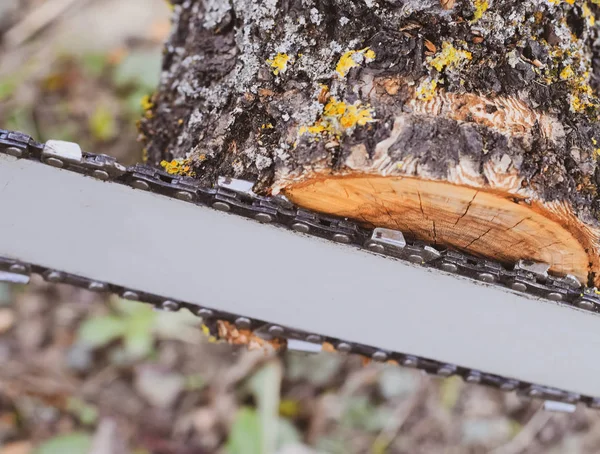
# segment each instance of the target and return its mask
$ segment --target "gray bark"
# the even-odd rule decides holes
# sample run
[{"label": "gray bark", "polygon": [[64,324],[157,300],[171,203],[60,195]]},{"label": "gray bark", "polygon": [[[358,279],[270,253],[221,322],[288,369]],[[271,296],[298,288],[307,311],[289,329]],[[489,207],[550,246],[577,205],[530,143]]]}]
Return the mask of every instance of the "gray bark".
[{"label": "gray bark", "polygon": [[[485,186],[491,184],[484,168],[516,173],[525,192],[545,201],[568,201],[579,218],[595,225],[599,212],[597,150],[600,145],[597,91],[600,69],[598,28],[593,24],[600,8],[591,2],[551,2],[547,0],[511,0],[446,2],[448,10],[437,0],[190,0],[174,2],[173,33],[166,45],[162,80],[153,105],[141,127],[151,162],[186,157],[197,178],[212,184],[220,174],[257,181],[257,191],[272,192],[319,169],[340,172],[381,170],[382,159],[388,163],[387,172],[451,181],[461,165]],[[324,110],[332,99],[368,112],[374,121],[345,128],[339,126],[340,116],[327,119]],[[338,64],[346,52],[355,50],[353,67],[340,72]],[[278,74],[271,61],[280,53],[290,58]],[[313,134],[301,129],[325,123],[329,130]],[[394,162],[413,163],[401,170]],[[375,53],[371,61],[365,48]]]}]

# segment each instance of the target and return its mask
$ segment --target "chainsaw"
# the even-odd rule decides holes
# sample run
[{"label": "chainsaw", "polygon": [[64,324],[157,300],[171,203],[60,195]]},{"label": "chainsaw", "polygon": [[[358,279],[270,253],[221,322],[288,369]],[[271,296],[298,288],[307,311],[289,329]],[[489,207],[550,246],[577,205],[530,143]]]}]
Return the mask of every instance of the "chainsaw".
[{"label": "chainsaw", "polygon": [[[122,166],[112,157],[85,152],[75,143],[57,141],[39,143],[26,134],[0,129],[0,280],[26,285],[32,274],[40,274],[47,282],[67,284],[97,292],[109,292],[126,299],[148,303],[165,312],[186,309],[202,318],[214,336],[226,337],[233,329],[281,348],[311,352],[325,350],[361,355],[369,361],[388,362],[444,377],[461,376],[464,380],[573,408],[577,403],[600,409],[600,363],[594,359],[600,348],[600,293],[583,285],[574,277],[550,275],[548,265],[522,260],[511,266],[405,239],[402,232],[382,228],[366,229],[348,220],[326,216],[297,207],[283,196],[263,197],[252,192],[252,182],[221,177],[213,187],[206,187],[190,177],[172,175],[148,165]],[[183,240],[176,232],[188,232]]]}]

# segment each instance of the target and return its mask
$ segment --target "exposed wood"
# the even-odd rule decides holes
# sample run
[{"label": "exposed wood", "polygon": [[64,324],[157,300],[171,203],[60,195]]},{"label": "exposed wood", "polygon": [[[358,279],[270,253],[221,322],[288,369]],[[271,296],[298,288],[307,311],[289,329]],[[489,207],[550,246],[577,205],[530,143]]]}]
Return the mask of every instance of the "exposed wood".
[{"label": "exposed wood", "polygon": [[236,0],[231,3],[215,0],[193,0],[175,5],[174,31],[167,47],[161,86],[141,127],[151,162],[165,162],[168,171],[193,175],[209,184],[220,174],[256,181],[255,190],[268,194],[283,193],[303,207],[354,219],[366,225],[400,229],[409,236],[510,263],[522,258],[550,263],[553,273],[575,275],[583,282],[600,285],[600,210],[598,158],[600,154],[599,100],[597,96],[600,61],[596,17],[600,11],[596,3],[528,0],[462,1],[418,0],[387,2],[339,0]]},{"label": "exposed wood", "polygon": [[555,272],[574,275],[583,281],[587,280],[588,256],[583,246],[589,240],[574,218],[568,218],[537,203],[530,205],[512,200],[510,194],[495,193],[473,188],[440,182],[432,182],[410,177],[394,177],[366,176],[362,177],[331,177],[319,178],[287,188],[284,193],[294,202],[306,208],[363,221],[368,225],[395,229],[437,245],[450,246],[482,256],[492,257],[513,264],[523,257],[552,264]]}]

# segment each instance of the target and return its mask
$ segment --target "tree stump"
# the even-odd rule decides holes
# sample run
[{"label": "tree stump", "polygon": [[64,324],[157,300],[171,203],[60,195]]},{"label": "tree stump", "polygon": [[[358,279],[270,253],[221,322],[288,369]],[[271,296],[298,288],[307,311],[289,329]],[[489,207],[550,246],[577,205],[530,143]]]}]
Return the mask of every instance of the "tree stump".
[{"label": "tree stump", "polygon": [[257,193],[285,195],[298,206],[355,220],[368,227],[378,226],[401,230],[406,236],[508,263],[526,259],[548,263],[557,275],[572,274],[588,285],[600,285],[600,201],[598,192],[600,143],[598,83],[600,75],[599,34],[595,22],[600,10],[596,0],[193,0],[174,1],[173,31],[166,45],[161,84],[140,126],[149,160],[174,173],[190,175],[210,185],[221,175],[254,181]]}]

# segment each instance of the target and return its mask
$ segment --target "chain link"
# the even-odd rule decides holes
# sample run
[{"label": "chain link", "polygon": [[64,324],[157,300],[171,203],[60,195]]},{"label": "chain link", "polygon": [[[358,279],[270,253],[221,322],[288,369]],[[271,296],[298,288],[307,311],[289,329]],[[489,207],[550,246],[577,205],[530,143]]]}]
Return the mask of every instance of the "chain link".
[{"label": "chain link", "polygon": [[[0,152],[22,159],[30,159],[102,180],[116,183],[227,212],[340,243],[350,244],[380,254],[511,289],[518,292],[549,300],[548,304],[559,301],[593,313],[600,312],[600,296],[595,288],[586,288],[573,276],[560,277],[547,274],[547,265],[522,261],[509,268],[499,263],[451,250],[441,250],[419,241],[407,242],[401,232],[378,228],[370,230],[350,221],[320,214],[296,207],[283,196],[267,197],[254,194],[251,190],[252,183],[233,179],[221,178],[215,187],[205,187],[192,178],[170,174],[147,165],[123,166],[112,157],[89,153],[61,153],[35,141],[29,135],[0,129]],[[439,376],[460,376],[469,383],[479,383],[506,391],[515,391],[526,397],[573,403],[581,402],[592,408],[600,408],[600,399],[461,367],[403,353],[385,351],[369,346],[274,325],[268,322],[174,300],[135,289],[131,289],[93,280],[32,264],[0,258],[0,278],[13,275],[15,282],[25,283],[31,274],[40,274],[47,282],[64,283],[92,291],[113,293],[123,298],[148,303],[161,310],[174,311],[186,308],[203,319],[216,335],[216,320],[224,320],[242,329],[249,329],[261,337],[306,342],[316,345],[332,345],[337,352],[354,353],[378,362],[392,362]]]}]

